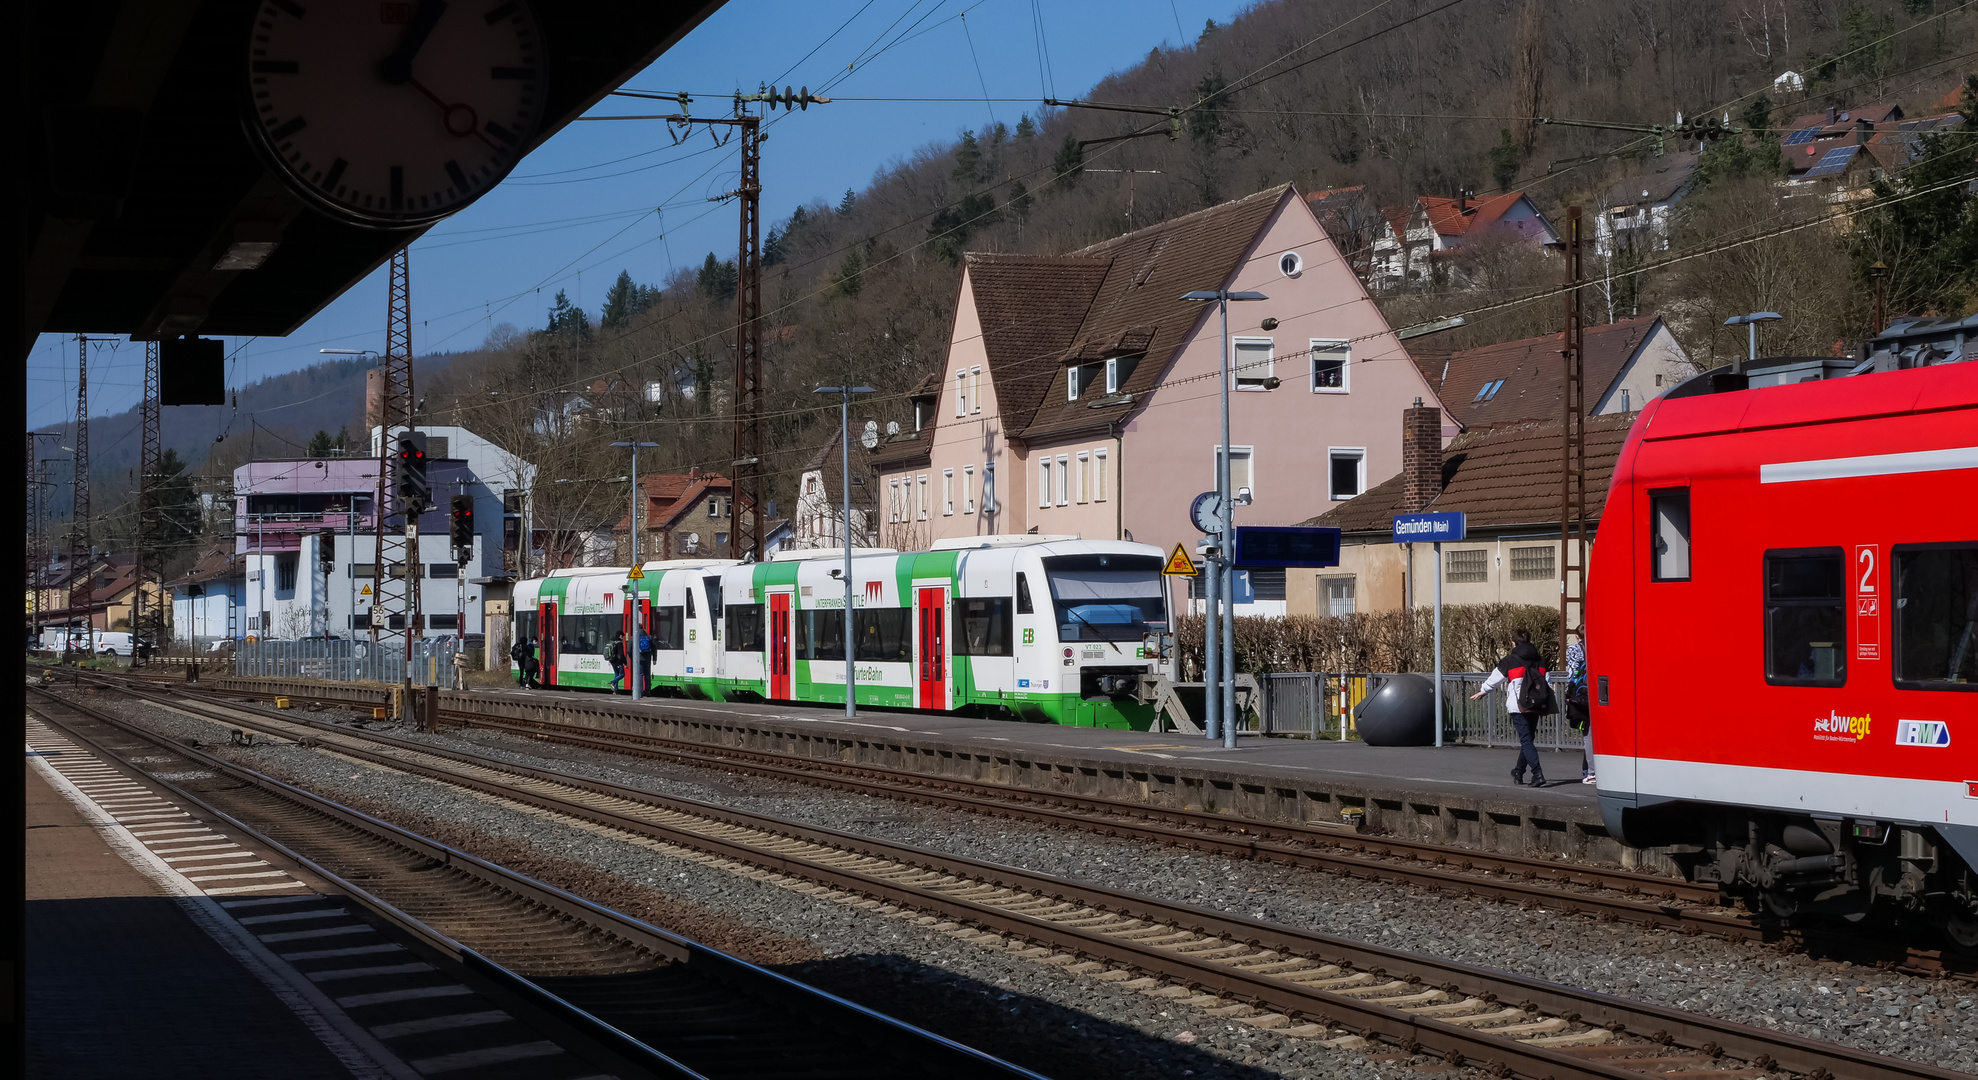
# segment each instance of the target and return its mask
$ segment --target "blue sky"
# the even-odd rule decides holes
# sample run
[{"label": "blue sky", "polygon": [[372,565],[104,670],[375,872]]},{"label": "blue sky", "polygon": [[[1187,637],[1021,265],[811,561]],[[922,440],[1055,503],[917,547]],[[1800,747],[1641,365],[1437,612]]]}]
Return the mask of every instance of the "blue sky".
[{"label": "blue sky", "polygon": [[[761,84],[830,86],[834,103],[789,116],[779,112],[763,149],[765,222],[781,221],[798,205],[820,198],[835,204],[847,188],[860,188],[889,163],[995,119],[1012,126],[1047,93],[1077,97],[1106,75],[1134,64],[1154,48],[1193,40],[1210,17],[1223,23],[1248,4],[1227,0],[1078,0],[1074,3],[1009,0],[842,0],[825,4],[775,0],[732,0],[626,87],[698,94],[697,113],[726,114],[726,95]],[[434,228],[411,248],[411,276],[415,352],[472,349],[494,325],[540,326],[558,288],[595,314],[605,290],[622,268],[644,283],[659,283],[675,265],[697,267],[709,251],[733,258],[736,209],[706,199],[736,186],[735,148],[716,148],[704,129],[675,147],[662,122],[575,122],[546,143],[480,202]],[[384,270],[350,289],[286,339],[228,339],[230,387],[316,362],[322,347],[382,349],[385,312]],[[57,423],[74,410],[75,339],[44,335],[31,355],[26,378],[29,425]],[[136,404],[141,373],[141,348],[91,347],[91,414],[115,413]],[[590,116],[671,112],[666,104],[607,98]],[[1033,12],[1041,13],[1048,70],[1042,73]]]}]

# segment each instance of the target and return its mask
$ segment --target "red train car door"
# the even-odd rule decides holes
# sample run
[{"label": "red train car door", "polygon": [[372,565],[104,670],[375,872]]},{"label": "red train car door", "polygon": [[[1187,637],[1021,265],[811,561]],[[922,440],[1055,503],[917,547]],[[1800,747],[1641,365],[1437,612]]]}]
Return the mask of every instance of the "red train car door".
[{"label": "red train car door", "polygon": [[791,594],[777,591],[769,596],[769,627],[768,670],[769,695],[772,699],[787,700],[792,698]]},{"label": "red train car door", "polygon": [[918,703],[921,708],[944,710],[948,708],[946,669],[945,610],[945,590],[939,587],[917,589],[917,599],[919,634],[918,682],[919,686]]},{"label": "red train car door", "polygon": [[557,686],[557,665],[558,647],[557,608],[553,601],[541,603],[539,607],[539,660],[541,668],[541,684],[545,686]]}]

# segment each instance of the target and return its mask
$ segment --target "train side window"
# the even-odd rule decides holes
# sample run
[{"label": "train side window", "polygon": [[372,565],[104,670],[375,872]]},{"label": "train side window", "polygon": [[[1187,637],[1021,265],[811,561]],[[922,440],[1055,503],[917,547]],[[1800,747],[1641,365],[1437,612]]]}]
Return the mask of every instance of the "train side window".
[{"label": "train side window", "polygon": [[1764,553],[1765,594],[1766,680],[1771,685],[1842,686],[1846,681],[1847,634],[1844,572],[1846,561],[1841,548],[1772,550]]},{"label": "train side window", "polygon": [[1690,492],[1686,489],[1650,493],[1651,549],[1650,555],[1651,579],[1657,581],[1688,581],[1691,577],[1691,545]]},{"label": "train side window", "polygon": [[1978,543],[1948,543],[1897,547],[1893,549],[1894,639],[1894,683],[1902,689],[1978,691]]},{"label": "train side window", "polygon": [[1016,576],[1016,610],[1018,614],[1033,614],[1034,610],[1030,588],[1025,574],[1020,572]]},{"label": "train side window", "polygon": [[982,656],[1008,656],[1013,654],[1013,632],[1011,616],[1012,599],[1005,597],[992,598],[958,598],[954,604],[953,618],[954,624],[953,643],[955,655]]},{"label": "train side window", "polygon": [[726,605],[726,649],[732,652],[761,652],[765,646],[765,630],[763,605],[759,604]]}]

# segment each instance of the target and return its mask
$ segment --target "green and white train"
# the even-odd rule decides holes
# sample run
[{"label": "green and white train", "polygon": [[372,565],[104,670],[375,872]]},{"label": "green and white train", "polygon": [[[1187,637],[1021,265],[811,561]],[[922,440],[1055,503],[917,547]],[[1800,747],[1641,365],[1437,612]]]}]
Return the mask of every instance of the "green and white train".
[{"label": "green and white train", "polygon": [[[1025,535],[948,540],[923,553],[859,548],[851,561],[852,662],[859,705],[954,712],[1083,726],[1145,730],[1154,712],[1137,698],[1141,675],[1168,674],[1170,617],[1160,549],[1136,543]],[[634,650],[640,625],[653,646],[649,684],[652,693],[718,700],[844,703],[846,679],[844,556],[829,549],[777,553],[768,561],[680,560],[646,563],[637,579],[624,567],[563,570],[516,585],[511,641],[536,641],[544,686],[607,690],[614,680],[607,650],[621,632]]]}]

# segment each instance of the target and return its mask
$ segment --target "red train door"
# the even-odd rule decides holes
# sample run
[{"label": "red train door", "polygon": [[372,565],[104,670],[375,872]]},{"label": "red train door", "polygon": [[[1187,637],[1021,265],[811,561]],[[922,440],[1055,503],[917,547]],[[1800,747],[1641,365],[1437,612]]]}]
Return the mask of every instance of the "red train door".
[{"label": "red train door", "polygon": [[791,595],[787,591],[770,594],[768,668],[769,698],[789,701],[792,697]]},{"label": "red train door", "polygon": [[939,587],[916,589],[919,627],[918,700],[920,708],[944,710],[948,709],[945,636],[945,590]]},{"label": "red train door", "polygon": [[545,686],[557,685],[557,663],[558,647],[557,610],[554,601],[541,603],[539,610],[539,659],[541,670],[541,684]]}]

